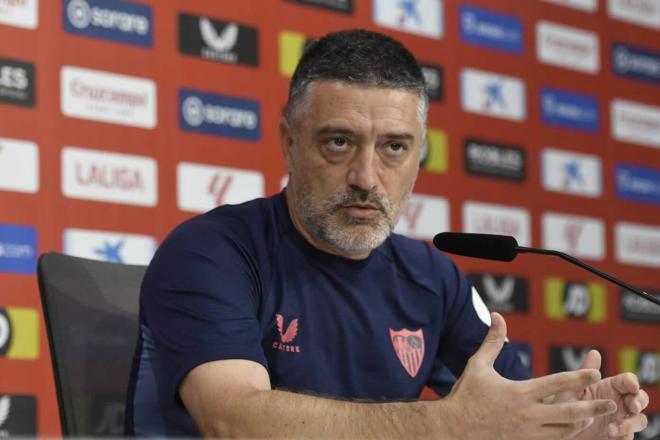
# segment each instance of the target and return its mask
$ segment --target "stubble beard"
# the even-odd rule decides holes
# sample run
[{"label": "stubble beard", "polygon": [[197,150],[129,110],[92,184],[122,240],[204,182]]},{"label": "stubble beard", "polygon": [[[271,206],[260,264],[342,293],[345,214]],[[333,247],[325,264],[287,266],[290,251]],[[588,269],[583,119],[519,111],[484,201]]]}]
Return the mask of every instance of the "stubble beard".
[{"label": "stubble beard", "polygon": [[[410,184],[404,196],[400,201],[393,203],[384,195],[374,190],[365,190],[355,187],[349,187],[344,191],[333,194],[328,200],[322,200],[312,193],[311,186],[302,181],[297,193],[297,208],[302,224],[309,233],[343,255],[357,255],[369,252],[381,245],[392,232],[397,222],[402,206],[407,202],[414,184]],[[373,218],[354,217],[349,215],[346,207],[356,203],[365,203],[375,206],[379,213]]]}]

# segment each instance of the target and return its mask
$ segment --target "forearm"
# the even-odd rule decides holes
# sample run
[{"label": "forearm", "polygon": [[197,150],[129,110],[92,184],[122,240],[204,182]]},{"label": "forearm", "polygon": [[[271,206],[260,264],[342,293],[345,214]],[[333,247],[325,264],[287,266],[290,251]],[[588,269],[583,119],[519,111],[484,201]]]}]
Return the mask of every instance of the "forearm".
[{"label": "forearm", "polygon": [[442,401],[375,403],[367,403],[337,400],[283,391],[252,391],[233,397],[223,410],[223,420],[216,420],[203,434],[210,436],[252,438],[312,437],[349,438],[429,438],[453,439],[448,421],[451,417],[447,402]]}]

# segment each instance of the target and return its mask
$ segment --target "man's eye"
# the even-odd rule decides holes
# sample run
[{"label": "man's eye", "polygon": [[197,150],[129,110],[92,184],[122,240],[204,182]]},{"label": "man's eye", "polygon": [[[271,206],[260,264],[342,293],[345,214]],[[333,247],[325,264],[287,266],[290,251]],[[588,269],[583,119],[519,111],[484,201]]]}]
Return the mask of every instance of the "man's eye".
[{"label": "man's eye", "polygon": [[346,138],[342,137],[337,137],[333,138],[327,143],[330,148],[334,150],[342,150],[347,146],[348,142]]},{"label": "man's eye", "polygon": [[396,153],[403,153],[407,148],[407,146],[403,144],[399,143],[389,143],[387,147],[391,152]]}]

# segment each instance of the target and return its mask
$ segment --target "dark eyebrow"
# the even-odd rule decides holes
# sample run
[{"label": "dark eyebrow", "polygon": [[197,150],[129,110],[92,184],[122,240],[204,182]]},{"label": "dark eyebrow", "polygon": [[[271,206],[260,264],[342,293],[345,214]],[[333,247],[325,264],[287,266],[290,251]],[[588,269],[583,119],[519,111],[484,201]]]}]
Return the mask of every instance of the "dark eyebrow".
[{"label": "dark eyebrow", "polygon": [[357,134],[349,128],[344,127],[330,126],[324,126],[317,130],[317,136],[332,135],[339,135],[354,136]]},{"label": "dark eyebrow", "polygon": [[415,136],[413,134],[405,132],[401,132],[403,133],[387,133],[381,137],[391,140],[394,140],[407,141],[411,142],[415,140]]}]

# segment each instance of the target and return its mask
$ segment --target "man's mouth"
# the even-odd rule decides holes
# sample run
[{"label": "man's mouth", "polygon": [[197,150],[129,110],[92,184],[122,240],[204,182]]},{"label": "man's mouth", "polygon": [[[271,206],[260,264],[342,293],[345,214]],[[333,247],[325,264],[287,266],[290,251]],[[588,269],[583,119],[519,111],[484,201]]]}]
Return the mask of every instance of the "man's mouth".
[{"label": "man's mouth", "polygon": [[373,218],[379,215],[382,209],[374,205],[357,203],[353,204],[344,205],[343,208],[347,210],[348,214],[352,217],[363,218]]}]

